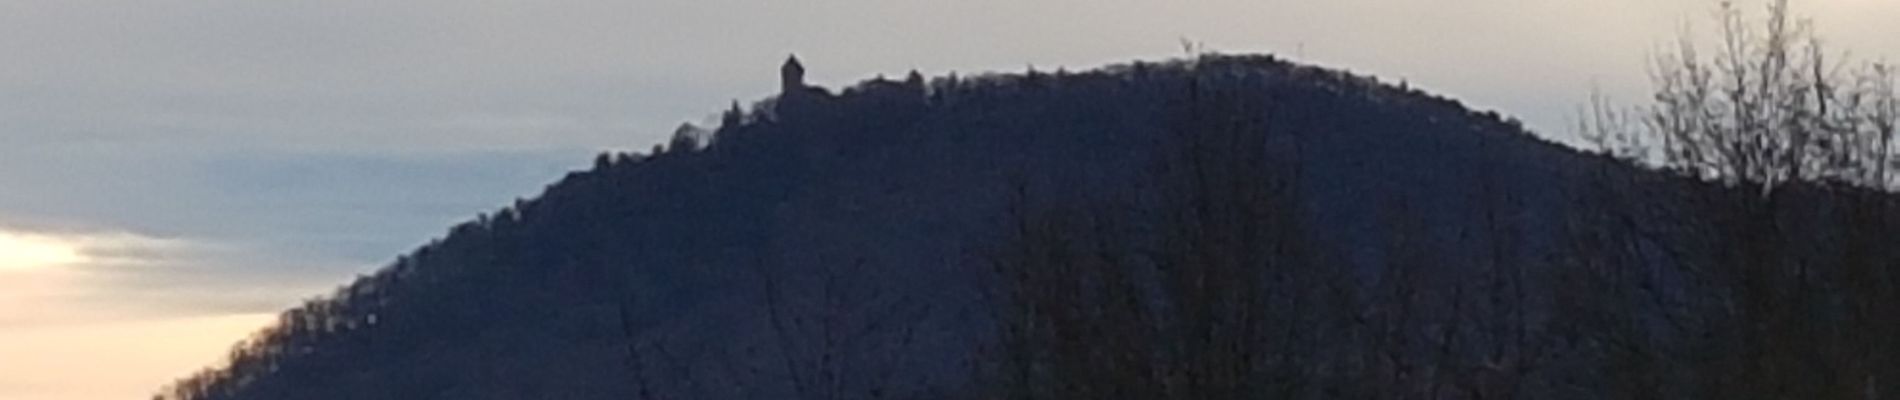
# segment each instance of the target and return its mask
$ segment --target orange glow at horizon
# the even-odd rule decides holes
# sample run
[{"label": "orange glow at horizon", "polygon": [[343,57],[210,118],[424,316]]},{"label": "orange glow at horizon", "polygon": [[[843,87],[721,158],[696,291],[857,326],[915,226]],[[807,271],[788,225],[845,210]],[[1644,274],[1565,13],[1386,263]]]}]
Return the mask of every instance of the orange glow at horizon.
[{"label": "orange glow at horizon", "polygon": [[50,326],[0,327],[0,368],[0,398],[12,400],[52,400],[130,398],[148,398],[174,379],[182,378],[199,369],[216,365],[233,345],[275,320],[275,315],[266,313],[146,320],[84,323]]}]

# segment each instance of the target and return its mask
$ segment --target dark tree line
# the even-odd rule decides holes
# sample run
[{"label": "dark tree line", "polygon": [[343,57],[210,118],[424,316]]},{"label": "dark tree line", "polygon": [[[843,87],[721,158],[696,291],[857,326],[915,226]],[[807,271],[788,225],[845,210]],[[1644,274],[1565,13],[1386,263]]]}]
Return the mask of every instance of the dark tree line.
[{"label": "dark tree line", "polygon": [[1214,55],[1204,72],[1189,63],[1185,96],[1170,109],[1175,121],[1139,185],[1110,199],[1038,198],[1019,185],[1011,208],[1008,240],[988,260],[997,333],[983,374],[986,398],[1025,399],[1110,398],[1197,399],[1316,398],[1508,398],[1526,396],[1527,381],[1556,351],[1530,302],[1529,261],[1510,240],[1515,235],[1508,195],[1486,191],[1473,200],[1486,203],[1474,239],[1492,244],[1484,252],[1458,257],[1439,249],[1424,220],[1401,199],[1387,203],[1381,265],[1361,270],[1345,260],[1346,249],[1328,246],[1311,226],[1308,198],[1302,195],[1303,135],[1329,134],[1300,124],[1302,108],[1287,106],[1278,94],[1235,89]]},{"label": "dark tree line", "polygon": [[[1591,343],[1621,346],[1622,357],[1658,372],[1651,382],[1626,387],[1643,397],[1766,398],[1881,398],[1897,391],[1894,359],[1897,282],[1892,271],[1900,263],[1891,241],[1900,231],[1891,193],[1896,107],[1891,67],[1876,63],[1856,65],[1839,61],[1822,45],[1810,22],[1796,18],[1786,1],[1777,0],[1758,23],[1726,2],[1718,14],[1719,48],[1705,57],[1686,37],[1676,51],[1656,57],[1653,103],[1623,112],[1598,103],[1584,128],[1607,144],[1605,153],[1630,161],[1653,163],[1679,179],[1670,185],[1606,184],[1600,187],[1625,200],[1601,207],[1602,212],[1631,222],[1599,226],[1578,261],[1603,280],[1603,289],[1636,284],[1635,295],[1649,298],[1649,313],[1635,313],[1622,332],[1585,331],[1581,338]],[[1629,199],[1648,196],[1680,199],[1673,207]]]},{"label": "dark tree line", "polygon": [[[1339,255],[1365,250],[1333,248],[1317,239],[1302,211],[1298,136],[1327,133],[1275,126],[1277,107],[1240,96],[1206,93],[1191,83],[1184,120],[1150,177],[1155,184],[1113,200],[1018,199],[1010,240],[992,260],[999,329],[990,380],[995,398],[1027,399],[1124,397],[1195,399],[1280,398],[1755,398],[1876,399],[1900,392],[1900,276],[1899,217],[1891,174],[1896,105],[1891,69],[1881,64],[1841,67],[1781,0],[1757,24],[1726,3],[1719,13],[1721,48],[1705,60],[1690,44],[1656,59],[1654,103],[1628,111],[1612,110],[1599,99],[1583,128],[1603,144],[1604,156],[1574,176],[1564,211],[1554,220],[1530,221],[1512,192],[1485,172],[1512,166],[1481,161],[1469,201],[1480,210],[1456,238],[1433,237],[1431,215],[1420,215],[1403,198],[1390,200],[1380,265],[1354,265]],[[1655,166],[1631,172],[1628,163]]]}]

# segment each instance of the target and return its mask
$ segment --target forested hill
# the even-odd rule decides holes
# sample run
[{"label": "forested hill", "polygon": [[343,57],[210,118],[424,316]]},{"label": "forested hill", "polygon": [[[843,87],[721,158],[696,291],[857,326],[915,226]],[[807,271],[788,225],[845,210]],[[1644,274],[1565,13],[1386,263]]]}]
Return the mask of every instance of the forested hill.
[{"label": "forested hill", "polygon": [[1553,310],[1584,316],[1560,289],[1611,279],[1569,266],[1578,240],[1574,227],[1612,220],[1582,218],[1596,189],[1669,178],[1541,140],[1508,118],[1372,78],[1260,56],[1207,55],[1188,60],[1128,63],[1099,69],[871,80],[836,91],[806,85],[795,61],[783,67],[784,92],[744,108],[736,102],[717,128],[682,126],[670,144],[639,154],[602,154],[590,170],[573,172],[536,197],[451,228],[447,235],[330,294],[283,313],[278,323],[233,350],[228,363],[180,381],[158,396],[167,399],[289,399],[1028,398],[1035,393],[1148,395],[1127,398],[1224,398],[1219,393],[1279,393],[1287,397],[1394,396],[1426,390],[1487,390],[1503,379],[1524,382],[1511,390],[1565,391],[1561,382],[1597,389],[1611,360],[1596,337],[1575,332],[1557,339]]}]

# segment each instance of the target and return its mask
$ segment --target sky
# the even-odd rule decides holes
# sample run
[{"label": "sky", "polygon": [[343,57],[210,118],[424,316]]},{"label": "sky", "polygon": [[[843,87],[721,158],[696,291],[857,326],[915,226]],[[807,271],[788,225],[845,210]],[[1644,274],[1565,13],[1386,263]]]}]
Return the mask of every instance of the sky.
[{"label": "sky", "polygon": [[[1573,110],[1597,87],[1614,99],[1641,100],[1646,57],[1684,31],[1705,31],[1715,3],[1701,0],[911,0],[695,1],[287,0],[0,0],[0,287],[0,399],[30,400],[144,398],[169,381],[217,361],[230,345],[271,320],[275,312],[335,287],[442,233],[454,223],[530,195],[603,150],[645,149],[683,122],[706,122],[732,100],[753,101],[774,92],[777,66],[787,54],[798,53],[818,85],[838,86],[882,75],[1094,67],[1110,63],[1180,56],[1183,39],[1221,52],[1272,52],[1295,60],[1381,76],[1521,118],[1542,135],[1567,142]],[[1796,11],[1816,18],[1828,43],[1860,59],[1900,59],[1900,2],[1888,0],[1796,0]]]}]

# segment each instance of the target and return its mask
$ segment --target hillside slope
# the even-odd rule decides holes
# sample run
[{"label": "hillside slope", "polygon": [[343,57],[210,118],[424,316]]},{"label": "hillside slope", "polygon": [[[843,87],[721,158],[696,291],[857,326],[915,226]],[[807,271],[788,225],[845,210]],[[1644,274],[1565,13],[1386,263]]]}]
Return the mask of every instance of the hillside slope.
[{"label": "hillside slope", "polygon": [[[1479,241],[1468,240],[1494,193],[1510,192],[1511,215],[1531,243],[1550,240],[1584,177],[1605,170],[1636,172],[1537,138],[1495,114],[1470,111],[1456,102],[1337,71],[1291,64],[1268,56],[1209,56],[1193,62],[1135,63],[1088,71],[869,81],[835,93],[789,81],[787,92],[744,111],[736,106],[712,133],[685,129],[670,147],[648,154],[604,155],[592,170],[571,173],[539,196],[451,229],[446,236],[329,295],[284,313],[279,322],[236,350],[229,364],[182,381],[161,397],[177,399],[626,399],[664,390],[698,397],[781,398],[806,381],[825,381],[850,393],[899,393],[942,398],[968,389],[971,366],[987,331],[981,261],[1002,239],[1010,208],[1024,195],[1057,207],[1135,192],[1200,84],[1252,99],[1300,173],[1300,203],[1317,239],[1362,270],[1380,265],[1392,208],[1402,207],[1417,215],[1431,245],[1451,254],[1477,253]],[[829,371],[841,377],[800,376],[810,371]]]}]

